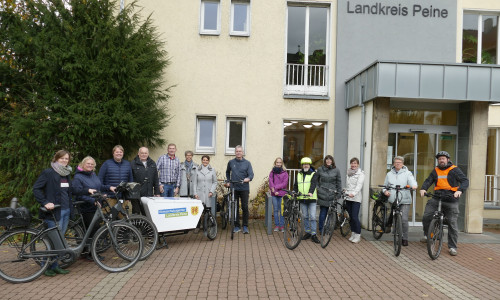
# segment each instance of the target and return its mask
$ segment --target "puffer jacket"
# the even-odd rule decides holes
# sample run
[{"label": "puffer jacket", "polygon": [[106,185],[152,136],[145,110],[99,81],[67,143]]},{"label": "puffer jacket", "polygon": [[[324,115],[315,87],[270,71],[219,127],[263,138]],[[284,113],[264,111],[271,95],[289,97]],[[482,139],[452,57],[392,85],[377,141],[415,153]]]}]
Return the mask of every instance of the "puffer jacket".
[{"label": "puffer jacket", "polygon": [[112,186],[118,186],[122,181],[127,182],[133,182],[133,177],[132,170],[130,162],[126,160],[122,160],[121,162],[117,162],[113,159],[109,159],[104,162],[99,171],[98,176],[107,191]]},{"label": "puffer jacket", "polygon": [[132,167],[133,181],[141,184],[141,188],[140,195],[146,197],[151,197],[155,195],[160,195],[158,172],[157,167],[155,161],[148,157],[146,163],[146,168],[143,163],[137,155],[131,163]]},{"label": "puffer jacket", "polygon": [[86,201],[80,207],[81,212],[96,212],[95,200],[96,199],[92,198],[88,192],[89,189],[94,189],[98,191],[103,192],[104,191],[100,180],[96,174],[93,171],[91,172],[84,171],[77,167],[76,173],[73,180],[73,190],[77,201]]},{"label": "puffer jacket", "polygon": [[[407,167],[404,166],[397,172],[394,166],[387,174],[384,183],[385,186],[389,185],[394,186],[398,185],[402,187],[408,185],[412,187],[418,185],[411,171],[409,171]],[[400,204],[411,204],[412,200],[411,191],[409,190],[400,190]],[[389,190],[390,194],[388,201],[392,204],[395,200],[396,194],[396,190]],[[382,189],[384,193],[387,189]]]},{"label": "puffer jacket", "polygon": [[328,190],[334,190],[340,193],[342,190],[341,176],[340,172],[338,168],[329,168],[323,165],[324,166],[319,167],[316,173],[318,176],[318,188],[317,186],[318,201],[317,201],[320,206],[329,206],[335,197],[334,193]]},{"label": "puffer jacket", "polygon": [[351,198],[348,198],[348,201],[358,202],[362,202],[362,196],[361,192],[363,185],[365,177],[365,175],[363,171],[359,168],[358,169],[355,174],[351,176],[347,176],[346,183],[346,194],[352,194],[355,196]]}]

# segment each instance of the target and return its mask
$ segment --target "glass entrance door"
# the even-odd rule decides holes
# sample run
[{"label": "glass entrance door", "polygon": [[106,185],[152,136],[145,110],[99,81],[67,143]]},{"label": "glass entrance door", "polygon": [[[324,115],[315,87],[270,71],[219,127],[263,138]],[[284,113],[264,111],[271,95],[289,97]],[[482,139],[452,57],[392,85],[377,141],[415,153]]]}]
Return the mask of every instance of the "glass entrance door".
[{"label": "glass entrance door", "polygon": [[[456,151],[456,134],[440,133],[408,132],[396,132],[394,133],[389,133],[389,146],[388,150],[392,157],[401,156],[405,159],[405,165],[414,175],[420,189],[420,187],[436,165],[435,154],[439,151],[449,151],[453,162]],[[413,194],[413,203],[410,209],[409,216],[409,223],[413,226],[420,226],[427,199],[426,197],[422,198],[416,190]],[[388,160],[388,172],[392,166]]]}]

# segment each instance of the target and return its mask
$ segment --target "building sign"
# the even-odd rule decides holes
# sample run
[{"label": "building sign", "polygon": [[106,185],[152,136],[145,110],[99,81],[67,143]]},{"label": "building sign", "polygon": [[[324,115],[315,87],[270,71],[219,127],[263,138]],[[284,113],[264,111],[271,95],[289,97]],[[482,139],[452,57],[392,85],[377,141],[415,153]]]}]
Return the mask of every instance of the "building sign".
[{"label": "building sign", "polygon": [[408,16],[412,17],[433,18],[448,18],[448,10],[437,7],[435,5],[423,6],[419,4],[415,4],[410,6],[400,4],[396,5],[385,5],[384,3],[380,2],[373,4],[358,4],[355,2],[347,1],[347,13],[350,14],[378,15],[383,16]]}]

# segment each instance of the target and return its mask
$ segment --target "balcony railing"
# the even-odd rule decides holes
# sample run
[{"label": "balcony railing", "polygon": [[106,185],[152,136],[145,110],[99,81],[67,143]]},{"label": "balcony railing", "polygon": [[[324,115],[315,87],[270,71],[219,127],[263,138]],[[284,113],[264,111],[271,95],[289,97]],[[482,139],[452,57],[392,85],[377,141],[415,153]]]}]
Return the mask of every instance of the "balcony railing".
[{"label": "balcony railing", "polygon": [[486,176],[485,185],[485,198],[484,200],[485,204],[494,205],[499,205],[499,191],[500,175],[484,175]]},{"label": "balcony railing", "polygon": [[303,95],[328,96],[328,66],[324,65],[316,65],[294,64],[286,64],[286,72],[285,95]]}]

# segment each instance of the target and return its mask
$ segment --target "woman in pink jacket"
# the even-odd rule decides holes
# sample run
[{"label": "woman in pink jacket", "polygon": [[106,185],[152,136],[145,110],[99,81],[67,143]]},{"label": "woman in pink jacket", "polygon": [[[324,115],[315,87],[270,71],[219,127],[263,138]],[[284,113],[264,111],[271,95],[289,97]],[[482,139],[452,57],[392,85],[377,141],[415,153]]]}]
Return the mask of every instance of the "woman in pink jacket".
[{"label": "woman in pink jacket", "polygon": [[284,225],[284,219],[282,215],[281,206],[282,199],[286,192],[282,189],[286,189],[288,185],[288,174],[281,158],[279,157],[275,159],[273,168],[269,175],[269,186],[273,204],[274,209],[274,214],[275,226],[274,231],[283,231]]}]

